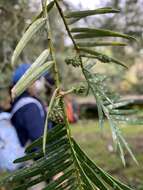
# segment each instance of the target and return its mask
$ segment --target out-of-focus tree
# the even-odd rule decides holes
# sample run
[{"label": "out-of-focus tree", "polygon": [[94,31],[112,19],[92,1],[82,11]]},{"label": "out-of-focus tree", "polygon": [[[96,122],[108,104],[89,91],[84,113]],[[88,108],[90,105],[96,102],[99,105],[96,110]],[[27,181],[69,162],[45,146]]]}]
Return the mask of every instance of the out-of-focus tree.
[{"label": "out-of-focus tree", "polygon": [[[122,1],[116,0],[111,0],[106,3],[106,6],[109,6],[117,8],[121,10],[120,14],[113,15],[109,17],[109,16],[100,17],[100,21],[98,18],[92,21],[96,23],[96,25],[101,27],[102,28],[111,28],[114,30],[121,30],[128,34],[132,35],[136,37],[138,41],[138,43],[132,43],[132,46],[126,46],[119,50],[118,48],[111,48],[111,52],[117,57],[125,62],[126,62],[129,67],[129,70],[122,70],[123,75],[117,75],[115,79],[113,75],[111,79],[117,83],[121,83],[118,85],[120,86],[116,85],[117,88],[122,90],[126,90],[126,93],[141,93],[140,87],[143,85],[142,80],[138,77],[142,75],[142,69],[139,69],[141,64],[143,60],[143,56],[142,55],[143,51],[142,47],[143,43],[143,8],[142,10],[143,4],[143,0],[120,0]],[[132,80],[131,81],[130,73],[132,73],[132,78],[137,78],[136,82]],[[134,73],[133,72],[133,71],[139,71]],[[89,21],[89,25],[90,23],[91,21]],[[128,79],[126,78],[129,77]]]},{"label": "out-of-focus tree", "polygon": [[[100,16],[89,17],[77,22],[76,26],[80,24],[85,25],[85,22],[89,27],[94,23],[96,27],[103,28],[111,29],[125,32],[133,35],[139,39],[139,43],[133,43],[132,46],[123,47],[122,49],[114,48],[109,48],[109,54],[114,55],[125,62],[130,66],[134,63],[136,63],[136,56],[140,60],[141,49],[143,42],[142,36],[143,32],[143,12],[142,8],[143,4],[143,0],[109,0],[101,3],[101,7],[104,5],[121,9],[121,13],[119,14],[104,15]],[[1,26],[0,33],[0,68],[9,70],[9,68],[4,65],[10,65],[10,60],[11,54],[21,35],[26,29],[25,25],[29,24],[31,20],[30,20],[36,13],[37,9],[42,9],[39,6],[39,2],[33,0],[29,1],[23,0],[0,0],[0,22]],[[73,68],[67,69],[65,65],[61,63],[65,60],[65,55],[69,54],[68,49],[70,43],[69,39],[63,29],[62,23],[59,19],[59,15],[55,14],[54,8],[50,13],[50,17],[52,20],[52,27],[55,31],[59,31],[53,33],[54,39],[54,46],[58,51],[57,58],[60,69],[62,72],[64,69],[63,81],[69,81],[69,85],[73,81],[77,81],[78,75],[78,70],[76,74]],[[31,44],[29,44],[22,54],[21,59],[22,62],[33,62],[37,56],[40,52],[41,46],[43,46],[46,37],[42,29],[37,36],[37,38],[33,40]],[[117,77],[116,73],[117,74],[120,69],[122,73],[126,73],[126,71],[120,68],[116,68],[111,66],[112,70],[107,68],[112,76],[112,80],[116,83],[120,83],[123,79],[124,74]],[[74,10],[78,8],[83,5],[77,4],[76,6],[71,3],[67,0],[61,0],[61,4],[63,9],[70,10]],[[105,67],[101,65],[101,70],[105,71]],[[39,36],[43,40],[44,41],[39,40]],[[10,74],[6,75],[10,77]],[[71,78],[68,77],[70,74]],[[115,86],[118,88],[118,85]],[[66,46],[63,45],[66,44]]]},{"label": "out-of-focus tree", "polygon": [[[1,0],[0,3],[0,25],[2,26],[0,30],[0,61],[1,81],[4,81],[4,83],[8,81],[11,81],[10,78],[11,69],[10,64],[10,60],[11,54],[21,35],[24,29],[26,19],[24,15],[26,15],[28,14],[25,14],[25,10],[28,10],[28,3],[25,2],[27,1],[10,0],[12,1],[6,0]],[[2,75],[3,71],[5,72],[5,75]],[[0,87],[4,85],[0,83]]]}]

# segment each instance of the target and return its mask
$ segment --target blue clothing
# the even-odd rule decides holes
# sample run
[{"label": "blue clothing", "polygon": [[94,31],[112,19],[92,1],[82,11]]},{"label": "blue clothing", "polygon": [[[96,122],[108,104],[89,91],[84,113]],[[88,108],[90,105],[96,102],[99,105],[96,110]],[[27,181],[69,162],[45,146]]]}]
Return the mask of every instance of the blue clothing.
[{"label": "blue clothing", "polygon": [[[27,93],[29,92],[24,92],[22,95],[15,100],[12,106],[12,118],[11,120],[16,130],[22,146],[25,146],[26,144],[29,140],[33,141],[40,137],[43,134],[45,121],[45,117],[46,113],[44,108],[39,100],[33,97],[33,98]],[[12,83],[13,85],[17,83],[20,79],[30,67],[32,65],[24,63],[18,66],[18,67],[13,74],[12,81]],[[23,105],[17,109],[14,111],[16,106],[18,103],[19,102],[25,98],[28,98],[29,103],[24,105],[24,103],[20,103]],[[50,128],[53,126],[51,122],[49,122],[48,128]],[[30,98],[32,99],[35,99],[30,102],[29,100]],[[42,112],[41,110],[42,108]]]},{"label": "blue clothing", "polygon": [[[22,146],[25,146],[26,144],[29,140],[32,141],[36,140],[38,138],[43,135],[45,121],[45,113],[46,113],[40,101],[35,98],[35,100],[39,102],[41,105],[43,109],[44,115],[42,113],[41,115],[41,110],[39,108],[36,103],[32,102],[23,106],[15,112],[12,116],[11,120],[16,130]],[[13,110],[15,106],[21,98],[32,97],[26,92],[19,97],[15,100],[13,104],[12,109]]]},{"label": "blue clothing", "polygon": [[13,74],[12,79],[12,84],[16,84],[18,81],[30,67],[32,65],[30,64],[24,63],[20,65],[19,64],[18,69],[17,67]]}]

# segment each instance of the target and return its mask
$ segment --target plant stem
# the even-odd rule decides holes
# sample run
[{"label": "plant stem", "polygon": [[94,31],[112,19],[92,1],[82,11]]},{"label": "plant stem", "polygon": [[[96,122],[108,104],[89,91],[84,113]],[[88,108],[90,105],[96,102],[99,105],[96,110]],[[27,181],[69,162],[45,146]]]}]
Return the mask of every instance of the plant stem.
[{"label": "plant stem", "polygon": [[[76,154],[74,150],[72,141],[71,136],[71,130],[69,124],[69,123],[66,112],[64,101],[62,95],[61,102],[61,107],[63,110],[64,121],[67,132],[67,137],[68,137],[71,148],[71,153],[72,151],[73,159],[77,162],[74,162],[74,163],[76,170],[76,174],[77,178],[80,188],[80,190],[84,190],[83,189],[81,181],[80,174],[78,170],[79,166],[80,167],[77,159]],[[59,89],[60,85],[59,75],[57,66],[55,56],[55,50],[54,50],[52,41],[51,36],[50,27],[48,17],[46,6],[47,0],[42,0],[42,5],[45,19],[46,18],[47,18],[47,22],[46,26],[48,37],[48,42],[50,49],[51,53],[54,63],[54,69],[56,84],[57,89]],[[62,10],[59,5],[57,1],[55,0],[56,5],[62,18],[64,23],[69,36],[70,36],[71,39],[78,54],[78,47],[71,34],[63,14]],[[53,95],[52,102],[54,100],[57,94],[57,92],[55,92],[54,97]],[[67,92],[69,93],[74,90],[72,88],[71,90]],[[46,127],[45,131],[47,131],[47,126],[44,127]],[[45,146],[43,143],[43,147]],[[49,116],[49,111],[48,114]],[[52,104],[51,102],[51,106]],[[47,117],[48,119],[48,116]]]},{"label": "plant stem", "polygon": [[47,0],[42,0],[42,7],[44,15],[44,18],[46,18],[46,28],[48,40],[48,45],[50,49],[51,56],[54,63],[54,75],[56,84],[56,88],[59,88],[60,87],[60,83],[58,69],[56,60],[55,51],[52,40],[51,29],[50,31],[49,17],[47,11]]},{"label": "plant stem", "polygon": [[59,92],[59,96],[57,97],[63,97],[74,92],[75,88],[73,86],[71,89],[67,91],[63,91]]},{"label": "plant stem", "polygon": [[48,43],[48,47],[49,45],[51,55],[54,65],[54,74],[56,85],[56,89],[51,99],[49,109],[47,113],[45,125],[44,129],[43,146],[43,153],[45,154],[46,143],[47,139],[48,123],[48,117],[53,105],[58,92],[60,87],[60,83],[58,69],[56,61],[55,52],[53,44],[52,39],[50,28],[49,20],[47,12],[47,0],[41,0],[43,12],[44,14],[44,18],[46,18],[46,28]]},{"label": "plant stem", "polygon": [[73,162],[74,165],[76,169],[76,174],[77,178],[80,188],[80,190],[83,190],[81,182],[80,173],[79,175],[79,171],[78,167],[79,169],[79,164],[75,151],[73,147],[72,137],[71,135],[71,131],[68,119],[66,113],[65,107],[63,99],[62,98],[61,105],[62,109],[63,107],[64,118],[65,124],[67,131],[67,136],[69,140],[70,145],[73,158],[75,161],[76,162]]},{"label": "plant stem", "polygon": [[61,17],[65,26],[67,32],[72,41],[76,51],[77,51],[78,54],[79,50],[79,49],[71,33],[66,20],[63,12],[57,0],[54,0],[55,2],[60,15],[61,15]]}]

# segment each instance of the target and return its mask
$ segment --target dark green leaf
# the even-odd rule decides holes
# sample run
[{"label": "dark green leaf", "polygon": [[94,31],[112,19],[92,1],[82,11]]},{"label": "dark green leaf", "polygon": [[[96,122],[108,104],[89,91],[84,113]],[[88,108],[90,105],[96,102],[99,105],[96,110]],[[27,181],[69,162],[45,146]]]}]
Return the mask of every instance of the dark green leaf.
[{"label": "dark green leaf", "polygon": [[[46,147],[46,153],[48,153],[48,157],[49,156],[54,153],[55,151],[59,152],[58,151],[61,147],[65,149],[63,150],[65,150],[70,147],[69,146],[68,142],[66,138],[63,138],[59,140],[55,140],[55,142],[51,143],[49,143]],[[14,163],[18,163],[27,161],[33,159],[38,159],[44,156],[43,152],[40,148],[40,150],[32,153],[30,153],[27,155],[21,158],[16,159],[14,162]],[[53,151],[54,149],[54,152]]]},{"label": "dark green leaf", "polygon": [[89,159],[87,155],[83,152],[77,143],[73,140],[75,150],[77,153],[82,163],[82,159],[90,168],[92,168],[93,171],[97,174],[109,185],[114,189],[117,190],[133,190],[133,189],[120,182],[108,174],[94,163]]},{"label": "dark green leaf", "polygon": [[89,178],[96,186],[97,187],[100,189],[104,190],[108,190],[107,186],[105,186],[105,184],[101,181],[103,180],[98,177],[100,176],[97,176],[95,172],[84,162],[81,163],[83,167],[86,174]]},{"label": "dark green leaf", "polygon": [[[56,125],[53,129],[49,131],[47,135],[48,143],[54,141],[52,140],[57,140],[66,135],[66,130],[65,130],[63,125]],[[30,145],[26,148],[26,153],[28,153],[32,151],[33,149],[37,148],[41,148],[42,146],[43,139],[42,138],[44,137],[41,137],[35,141]]]},{"label": "dark green leaf", "polygon": [[[84,48],[80,48],[78,49],[82,52],[84,52],[91,55],[95,56],[95,59],[97,59],[102,62],[104,63],[108,63],[112,62],[120,65],[126,68],[127,68],[127,66],[123,64],[123,63],[119,61],[114,58],[108,56],[102,53],[88,49]],[[86,55],[85,56],[86,58]]]},{"label": "dark green leaf", "polygon": [[118,42],[100,42],[96,41],[98,42],[81,42],[76,44],[80,47],[89,47],[104,46],[126,46],[127,44],[126,43]]},{"label": "dark green leaf", "polygon": [[48,183],[50,184],[45,188],[42,190],[52,190],[56,188],[59,184],[66,182],[67,179],[70,179],[70,177],[73,177],[75,172],[74,170],[71,170],[65,173],[60,177],[56,180],[51,182],[52,183]]},{"label": "dark green leaf", "polygon": [[90,10],[78,11],[69,12],[66,14],[65,15],[66,18],[81,18],[85,17],[99,14],[114,13],[119,13],[120,11],[121,10],[114,9],[110,7],[106,7],[102,8],[99,8],[94,10]]},{"label": "dark green leaf", "polygon": [[71,31],[73,33],[80,33],[73,36],[76,39],[90,38],[101,37],[119,37],[128,39],[137,40],[133,37],[125,34],[120,33],[110,30],[101,29],[93,28],[72,28]]}]

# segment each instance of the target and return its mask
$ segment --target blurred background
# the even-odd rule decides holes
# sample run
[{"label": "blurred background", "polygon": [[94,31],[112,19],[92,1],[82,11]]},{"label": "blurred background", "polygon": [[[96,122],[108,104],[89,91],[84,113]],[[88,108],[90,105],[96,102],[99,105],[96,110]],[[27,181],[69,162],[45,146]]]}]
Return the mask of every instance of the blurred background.
[{"label": "blurred background", "polygon": [[[84,26],[85,24],[92,27],[93,25],[97,27],[115,30],[134,36],[137,40],[137,42],[130,42],[129,46],[112,48],[113,47],[98,47],[98,49],[105,53],[122,61],[128,66],[128,70],[113,64],[97,64],[95,68],[96,71],[107,75],[108,77],[105,85],[109,87],[111,91],[114,91],[127,99],[132,98],[135,100],[133,106],[138,107],[142,112],[143,108],[143,28],[143,0],[106,0],[102,1],[98,0],[94,1],[95,0],[60,0],[64,10],[80,10],[93,9],[105,6],[117,8],[122,11],[118,14],[103,15],[90,17],[76,23],[76,25]],[[136,166],[127,155],[127,166],[124,168],[118,155],[114,152],[108,124],[105,121],[105,131],[101,133],[102,132],[98,129],[97,118],[97,113],[96,104],[92,96],[87,98],[83,97],[75,97],[76,101],[79,105],[81,111],[79,115],[80,121],[73,125],[72,129],[75,136],[85,150],[100,166],[129,184],[139,189],[143,189],[143,130],[142,126],[121,126],[129,143],[131,145],[136,156],[139,161],[140,165]],[[31,23],[33,17],[37,16],[37,11],[41,9],[39,0],[0,0],[0,81],[0,90],[1,88],[0,99],[3,95],[2,90],[8,88],[11,82],[11,74],[13,70],[10,63],[12,53],[16,45],[29,24]],[[68,88],[74,84],[80,82],[84,79],[80,75],[80,70],[67,66],[64,62],[65,58],[71,55],[72,51],[71,48],[72,44],[65,31],[63,24],[54,8],[50,14],[50,18],[52,26],[52,33],[57,54],[56,55],[59,68],[62,73],[61,80],[64,88]],[[32,63],[47,45],[44,30],[41,30],[26,47],[18,63]],[[46,100],[45,90],[41,97]]]}]

